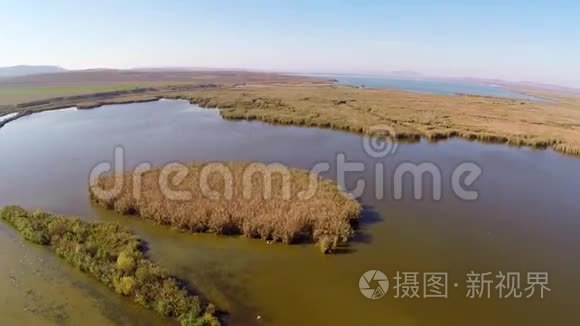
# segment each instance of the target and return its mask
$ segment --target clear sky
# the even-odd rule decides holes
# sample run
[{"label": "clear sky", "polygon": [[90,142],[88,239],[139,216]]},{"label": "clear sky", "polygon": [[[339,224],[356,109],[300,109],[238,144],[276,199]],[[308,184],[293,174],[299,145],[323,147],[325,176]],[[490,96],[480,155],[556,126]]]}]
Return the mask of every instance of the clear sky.
[{"label": "clear sky", "polygon": [[344,1],[302,0],[176,1],[124,1],[0,0],[0,66],[23,64],[53,64],[75,69],[100,67],[117,68],[172,66],[256,69],[307,72],[326,72],[375,74],[395,70],[411,70],[433,75],[484,77],[545,82],[580,87],[580,1],[489,0],[437,1]]}]

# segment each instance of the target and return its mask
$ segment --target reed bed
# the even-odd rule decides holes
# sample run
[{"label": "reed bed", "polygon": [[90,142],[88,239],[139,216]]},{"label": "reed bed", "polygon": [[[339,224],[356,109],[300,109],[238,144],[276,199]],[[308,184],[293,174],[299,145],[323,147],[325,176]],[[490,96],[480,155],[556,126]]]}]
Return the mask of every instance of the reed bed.
[{"label": "reed bed", "polygon": [[[110,174],[101,175],[90,188],[90,197],[94,202],[123,214],[134,214],[164,225],[169,225],[185,232],[203,232],[227,235],[242,235],[247,237],[287,243],[314,242],[325,253],[330,253],[338,246],[347,242],[353,234],[352,222],[359,217],[361,206],[354,198],[343,192],[331,181],[311,175],[306,171],[286,168],[280,165],[267,165],[249,162],[212,162],[187,165],[187,176],[171,187],[171,191],[187,192],[190,196],[177,199],[167,195],[159,181],[164,169],[158,168],[142,173],[126,173],[121,176]],[[123,181],[122,191],[109,198],[103,198],[96,193],[95,189],[113,189],[115,181]],[[204,176],[210,165],[219,168]]]},{"label": "reed bed", "polygon": [[300,125],[335,129],[366,134],[373,126],[386,125],[394,131],[393,138],[408,141],[416,141],[424,137],[432,142],[456,137],[488,143],[504,144],[542,149],[549,148],[562,153],[576,156],[580,155],[580,101],[576,98],[570,98],[557,102],[543,103],[481,96],[420,94],[393,90],[360,89],[349,87],[323,85],[251,86],[187,92],[180,96],[202,107],[219,108],[223,117],[227,119],[259,120],[270,123],[288,125]]},{"label": "reed bed", "polygon": [[81,108],[92,108],[103,105],[152,101],[162,98],[184,99],[204,107],[220,109],[223,117],[229,119],[258,120],[276,124],[299,125],[335,129],[365,134],[375,125],[389,125],[395,139],[407,141],[416,141],[422,138],[435,141],[456,137],[478,141],[544,149],[549,148],[561,153],[580,156],[580,99],[572,94],[546,94],[542,96],[557,99],[551,102],[533,102],[524,100],[460,94],[456,95],[433,95],[391,90],[369,89],[333,85],[307,79],[277,80],[273,82],[231,83],[231,80],[207,76],[196,82],[170,84],[166,82],[143,85],[140,89],[129,91],[96,93],[79,96],[60,97],[15,105],[0,106],[0,111],[4,113],[27,110],[33,112],[73,106]]},{"label": "reed bed", "polygon": [[210,304],[203,303],[199,296],[193,295],[182,283],[146,257],[143,244],[132,232],[116,224],[108,223],[88,223],[76,218],[70,218],[42,212],[29,212],[19,207],[9,206],[0,210],[0,219],[12,226],[28,241],[51,248],[57,255],[73,266],[90,275],[118,293],[129,298],[147,308],[179,321],[183,325],[220,325],[219,321],[215,316],[215,308]]}]

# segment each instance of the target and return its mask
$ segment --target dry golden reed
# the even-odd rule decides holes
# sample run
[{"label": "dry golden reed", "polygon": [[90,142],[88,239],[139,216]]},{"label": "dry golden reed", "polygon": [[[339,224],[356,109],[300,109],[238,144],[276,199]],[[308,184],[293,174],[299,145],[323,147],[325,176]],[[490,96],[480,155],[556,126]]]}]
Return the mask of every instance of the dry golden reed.
[{"label": "dry golden reed", "polygon": [[357,89],[351,86],[306,85],[252,85],[204,90],[193,90],[178,96],[203,107],[219,108],[223,117],[227,119],[258,120],[276,124],[309,126],[336,129],[365,134],[372,126],[387,125],[395,132],[393,138],[414,141],[424,138],[435,141],[456,137],[490,143],[496,143],[542,149],[547,148],[570,155],[580,155],[580,131],[577,127],[580,120],[580,101],[578,97],[552,95],[556,100],[549,102],[535,102],[523,100],[480,96],[424,94],[384,89]]},{"label": "dry golden reed", "polygon": [[[331,181],[311,175],[306,171],[287,168],[279,164],[271,165],[247,162],[213,162],[193,164],[186,167],[187,175],[179,181],[179,173],[166,174],[167,169],[158,168],[142,173],[126,173],[117,177],[113,174],[101,175],[90,189],[92,201],[123,214],[135,214],[160,224],[170,225],[183,231],[245,236],[286,243],[315,242],[323,252],[330,252],[341,243],[346,243],[353,233],[351,222],[359,217],[361,206],[354,198],[343,192]],[[123,186],[118,194],[103,199],[95,189],[113,189],[116,181],[122,181]]]}]

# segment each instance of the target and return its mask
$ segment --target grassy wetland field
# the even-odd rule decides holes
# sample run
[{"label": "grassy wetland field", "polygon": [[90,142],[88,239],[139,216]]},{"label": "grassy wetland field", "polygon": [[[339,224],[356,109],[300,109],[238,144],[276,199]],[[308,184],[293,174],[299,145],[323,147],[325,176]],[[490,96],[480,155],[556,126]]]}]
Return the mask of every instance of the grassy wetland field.
[{"label": "grassy wetland field", "polygon": [[222,117],[230,119],[255,119],[274,123],[325,127],[363,133],[372,133],[375,127],[391,130],[395,139],[414,140],[424,137],[433,141],[455,137],[481,141],[539,148],[550,148],[566,154],[580,155],[580,102],[577,97],[560,98],[557,102],[544,103],[502,98],[462,95],[452,96],[414,93],[401,91],[372,89],[361,89],[343,86],[325,85],[309,85],[271,86],[263,85],[210,90],[204,92],[196,91],[187,94],[189,100],[202,106],[222,108]]},{"label": "grassy wetland field", "polygon": [[[24,76],[0,79],[0,110],[16,106],[24,107],[26,102],[32,102],[50,99],[54,100],[63,97],[132,90],[142,88],[148,89],[159,88],[155,91],[163,90],[167,86],[180,86],[189,87],[197,85],[211,83],[222,86],[230,86],[248,83],[275,83],[311,81],[323,81],[323,79],[265,73],[256,73],[240,71],[145,71],[135,70],[86,70],[47,74]],[[117,95],[125,95],[121,93]]]},{"label": "grassy wetland field", "polygon": [[[160,224],[169,225],[186,232],[203,232],[227,235],[239,235],[284,243],[313,242],[325,253],[333,251],[340,245],[346,243],[353,234],[351,223],[359,217],[362,208],[354,198],[343,192],[333,182],[315,176],[311,177],[308,171],[289,169],[284,166],[245,162],[214,162],[203,164],[193,164],[186,167],[187,175],[171,191],[188,192],[187,196],[177,199],[168,197],[160,184],[162,169],[155,169],[141,174],[127,173],[121,177],[123,186],[121,192],[109,198],[99,198],[94,189],[112,189],[118,180],[115,174],[102,175],[91,188],[91,199],[103,206],[123,214],[135,214]],[[139,191],[135,185],[134,179],[139,181]]]},{"label": "grassy wetland field", "polygon": [[[542,93],[555,101],[542,102],[469,95],[439,95],[380,89],[364,89],[335,85],[326,80],[306,77],[236,72],[189,72],[161,73],[97,71],[93,72],[58,74],[14,78],[0,82],[0,93],[24,87],[36,87],[40,85],[69,85],[80,80],[86,80],[79,85],[119,85],[117,90],[70,96],[63,94],[44,94],[42,99],[21,97],[19,103],[5,99],[0,101],[0,114],[19,112],[23,115],[38,111],[68,107],[91,108],[107,104],[153,101],[162,98],[175,98],[186,99],[201,106],[220,108],[223,117],[229,119],[254,119],[274,123],[312,126],[345,130],[360,133],[372,133],[375,127],[387,129],[397,139],[416,140],[423,137],[434,141],[454,137],[480,141],[538,148],[551,148],[559,152],[576,156],[580,154],[580,98],[576,95]],[[127,83],[135,86],[127,89]]]}]

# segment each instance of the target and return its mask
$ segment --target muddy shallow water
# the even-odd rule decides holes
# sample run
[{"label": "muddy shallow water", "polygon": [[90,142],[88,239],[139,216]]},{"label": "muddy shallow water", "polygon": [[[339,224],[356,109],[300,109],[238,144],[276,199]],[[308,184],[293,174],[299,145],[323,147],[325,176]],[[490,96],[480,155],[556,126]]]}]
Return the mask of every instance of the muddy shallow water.
[{"label": "muddy shallow water", "polygon": [[[115,221],[130,227],[149,243],[152,258],[197,288],[220,307],[227,310],[232,324],[264,324],[287,325],[303,324],[486,325],[491,324],[520,325],[571,324],[580,322],[576,296],[580,289],[576,280],[580,272],[579,246],[580,216],[580,160],[551,152],[451,140],[435,144],[428,143],[400,144],[395,152],[378,159],[370,157],[363,149],[363,136],[321,129],[270,125],[259,122],[222,120],[217,110],[201,109],[184,101],[163,100],[158,102],[109,106],[81,112],[73,109],[33,114],[9,123],[0,130],[0,205],[18,204],[30,209],[41,209],[97,221]],[[352,188],[356,179],[366,180],[366,190],[360,199],[365,208],[359,232],[348,250],[338,255],[322,255],[311,245],[289,246],[242,238],[184,234],[132,217],[120,216],[89,204],[87,186],[90,169],[100,162],[113,160],[113,150],[118,144],[125,149],[125,170],[147,161],[156,165],[175,161],[210,160],[253,160],[282,163],[290,166],[309,169],[318,162],[329,162],[332,168],[325,176],[336,179],[336,155],[343,153],[347,160],[365,163],[366,171],[347,174],[348,185]],[[69,324],[162,324],[168,321],[118,296],[83,274],[70,268],[43,248],[24,242],[8,227],[0,224],[0,320],[6,323]],[[523,290],[527,272],[549,272],[549,290],[543,298],[498,299],[497,293],[492,287],[490,299],[467,299],[466,275],[470,272],[521,272]],[[431,162],[438,166],[442,174],[442,200],[433,200],[428,190],[422,200],[413,200],[410,179],[404,179],[404,199],[393,199],[392,177],[399,162]],[[395,298],[394,278],[397,272],[448,272],[448,299]],[[480,192],[476,201],[462,201],[451,191],[450,176],[456,166],[467,161],[478,163],[483,173],[470,189]],[[391,287],[382,299],[369,300],[359,292],[359,279],[364,272],[373,269],[381,270],[390,278]],[[384,164],[384,199],[377,199],[374,192],[376,163]]]}]

